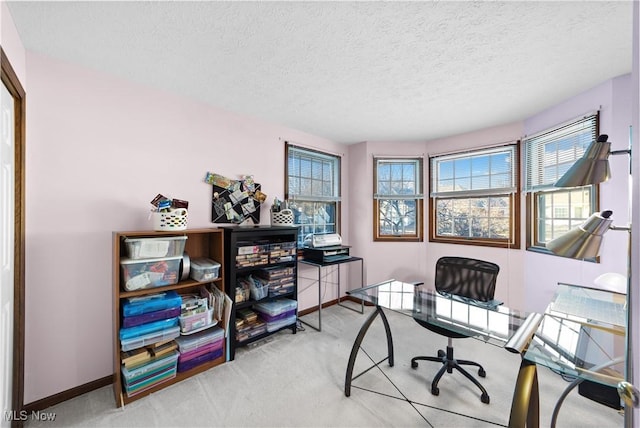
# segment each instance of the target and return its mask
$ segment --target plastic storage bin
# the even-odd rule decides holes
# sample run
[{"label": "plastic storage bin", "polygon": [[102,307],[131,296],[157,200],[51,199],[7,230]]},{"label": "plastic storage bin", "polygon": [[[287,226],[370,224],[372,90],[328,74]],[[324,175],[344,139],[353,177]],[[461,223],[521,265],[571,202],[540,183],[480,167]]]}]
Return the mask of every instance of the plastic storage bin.
[{"label": "plastic storage bin", "polygon": [[130,397],[149,389],[158,384],[175,377],[177,370],[178,353],[175,352],[168,356],[161,358],[150,363],[131,370],[124,367],[122,369],[123,381],[127,395]]},{"label": "plastic storage bin", "polygon": [[190,264],[191,262],[190,271],[190,277],[197,281],[210,281],[218,278],[219,274],[220,263],[210,259],[204,258],[192,258]]},{"label": "plastic storage bin", "polygon": [[127,351],[156,343],[162,341],[166,341],[174,339],[180,336],[180,327],[177,326],[164,330],[147,334],[129,339],[121,340],[121,351]]},{"label": "plastic storage bin", "polygon": [[253,309],[259,312],[269,315],[274,316],[297,308],[297,301],[289,299],[284,298],[276,300],[257,304],[253,305]]},{"label": "plastic storage bin", "polygon": [[276,285],[269,285],[269,297],[275,297],[288,294],[293,292],[294,288],[294,284],[293,282],[289,282],[289,283],[280,284]]},{"label": "plastic storage bin", "polygon": [[128,383],[145,377],[168,367],[174,366],[179,356],[178,352],[173,352],[167,356],[158,359],[133,369],[127,369],[126,367],[122,367],[123,380]]},{"label": "plastic storage bin", "polygon": [[189,352],[219,341],[223,341],[224,337],[224,330],[219,327],[212,327],[212,328],[199,332],[189,336],[181,336],[175,339],[180,353],[184,353]]},{"label": "plastic storage bin", "polygon": [[166,237],[142,238],[125,238],[124,241],[128,258],[133,260],[157,258],[183,256],[187,236],[168,236]]},{"label": "plastic storage bin", "polygon": [[156,321],[127,328],[121,328],[119,332],[119,336],[121,340],[131,339],[133,338],[142,336],[174,327],[178,325],[178,318],[172,318],[170,319]]},{"label": "plastic storage bin", "polygon": [[297,251],[296,242],[278,242],[270,245],[270,263],[274,263],[287,262],[295,260]]},{"label": "plastic storage bin", "polygon": [[251,298],[255,300],[260,300],[268,296],[269,287],[267,283],[263,283],[258,281],[251,282],[250,290]]},{"label": "plastic storage bin", "polygon": [[181,330],[181,334],[191,334],[211,326],[215,323],[213,320],[213,307],[204,312],[199,313],[187,316],[180,316],[179,319]]},{"label": "plastic storage bin", "polygon": [[242,245],[237,248],[236,263],[236,268],[241,268],[261,265],[265,265],[269,263],[269,244],[254,244],[252,245]]},{"label": "plastic storage bin", "polygon": [[132,327],[156,321],[179,317],[181,313],[180,307],[176,307],[174,308],[166,309],[128,317],[127,316],[123,317],[122,322],[122,327],[126,328],[128,327]]},{"label": "plastic storage bin", "polygon": [[297,319],[296,315],[295,314],[291,316],[277,321],[267,323],[267,331],[271,333],[285,327],[292,325],[292,324],[296,323]]},{"label": "plastic storage bin", "polygon": [[244,324],[236,330],[236,340],[239,342],[243,342],[253,338],[261,335],[267,332],[267,325],[263,320],[258,319],[257,321],[249,323]]},{"label": "plastic storage bin", "polygon": [[122,304],[123,315],[126,317],[136,316],[152,312],[176,308],[180,309],[182,302],[181,296],[172,290],[166,292],[137,297],[125,298]]},{"label": "plastic storage bin", "polygon": [[187,371],[194,368],[199,365],[212,361],[223,356],[223,351],[222,346],[220,348],[211,352],[195,357],[183,362],[178,362],[177,371],[182,372]]},{"label": "plastic storage bin", "polygon": [[272,315],[265,313],[260,313],[260,317],[267,323],[271,323],[282,320],[289,317],[297,315],[296,314],[296,309],[291,309],[277,315]]},{"label": "plastic storage bin", "polygon": [[204,346],[194,350],[186,352],[180,352],[179,362],[185,362],[203,355],[220,350],[223,346],[223,340],[218,340],[218,341],[210,343]]},{"label": "plastic storage bin", "polygon": [[123,258],[120,262],[122,274],[122,281],[124,289],[128,291],[176,284],[179,279],[180,262],[183,256],[174,257],[140,260],[127,259]]}]

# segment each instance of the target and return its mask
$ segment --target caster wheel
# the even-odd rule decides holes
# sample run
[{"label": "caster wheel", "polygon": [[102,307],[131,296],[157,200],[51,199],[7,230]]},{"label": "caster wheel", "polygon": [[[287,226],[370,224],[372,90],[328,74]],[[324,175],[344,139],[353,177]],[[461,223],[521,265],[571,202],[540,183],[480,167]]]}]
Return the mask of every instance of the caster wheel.
[{"label": "caster wheel", "polygon": [[482,394],[481,397],[481,401],[486,404],[489,404],[490,400],[490,396],[489,398],[488,394]]},{"label": "caster wheel", "polygon": [[432,387],[431,390],[432,395],[438,396],[439,394],[439,388],[435,387]]},{"label": "caster wheel", "polygon": [[418,365],[417,361],[411,361],[411,366],[414,370],[415,369],[419,366]]},{"label": "caster wheel", "polygon": [[486,376],[486,371],[482,368],[481,367],[478,371],[478,375],[483,378],[487,377]]}]

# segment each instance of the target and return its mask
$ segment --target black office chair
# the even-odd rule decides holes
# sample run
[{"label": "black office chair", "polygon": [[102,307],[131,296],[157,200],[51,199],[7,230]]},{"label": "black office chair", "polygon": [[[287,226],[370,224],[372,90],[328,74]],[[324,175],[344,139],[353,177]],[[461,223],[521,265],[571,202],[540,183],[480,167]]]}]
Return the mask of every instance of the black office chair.
[{"label": "black office chair", "polygon": [[[438,292],[456,295],[484,302],[492,300],[494,296],[496,281],[500,266],[490,262],[462,257],[442,257],[436,262],[435,287]],[[461,365],[472,365],[478,367],[478,376],[483,377],[487,376],[484,368],[478,363],[467,360],[455,360],[453,353],[452,339],[470,337],[428,323],[414,318],[418,324],[432,331],[449,338],[446,352],[438,349],[438,356],[418,356],[411,359],[411,368],[418,368],[418,360],[441,362],[443,366],[432,380],[431,391],[432,395],[439,395],[438,382],[445,372],[452,373],[455,368],[475,384],[481,391],[481,401],[488,404],[490,400],[486,389],[469,373]]]}]

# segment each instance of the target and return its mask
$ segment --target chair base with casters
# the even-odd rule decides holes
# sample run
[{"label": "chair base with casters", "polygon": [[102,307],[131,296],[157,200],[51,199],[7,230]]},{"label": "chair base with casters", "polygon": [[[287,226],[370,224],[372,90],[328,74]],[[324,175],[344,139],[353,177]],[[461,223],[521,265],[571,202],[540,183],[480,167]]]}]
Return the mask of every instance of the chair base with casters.
[{"label": "chair base with casters", "polygon": [[[485,388],[466,370],[461,366],[466,365],[470,365],[478,367],[478,376],[483,378],[486,377],[486,372],[480,364],[469,360],[456,360],[454,357],[452,337],[449,337],[446,352],[443,350],[438,350],[438,356],[417,356],[411,359],[411,367],[415,369],[419,366],[417,361],[426,361],[439,362],[443,365],[433,379],[431,385],[431,394],[438,396],[439,393],[438,383],[445,372],[452,373],[454,368],[462,374],[479,388],[481,392],[480,398],[483,403],[489,404],[490,398]],[[437,327],[415,320],[421,325],[432,330],[437,329]],[[456,336],[447,331],[447,335],[459,338],[464,338],[468,336],[462,335]]]},{"label": "chair base with casters", "polygon": [[[443,256],[437,260],[434,283],[436,291],[445,295],[452,295],[470,299],[480,302],[493,301],[497,276],[500,269],[497,264],[486,261],[462,257]],[[470,365],[478,367],[478,376],[483,377],[487,376],[484,368],[478,363],[467,360],[455,360],[453,350],[452,339],[466,338],[470,336],[452,331],[429,322],[419,313],[423,311],[418,296],[418,301],[413,303],[418,310],[414,309],[414,320],[421,326],[448,339],[447,351],[439,350],[437,357],[420,356],[412,358],[411,363],[412,368],[417,368],[417,361],[422,360],[440,362],[443,366],[433,379],[431,389],[432,394],[439,395],[438,383],[445,372],[452,373],[455,368],[477,386],[481,392],[480,400],[488,405],[490,399],[486,389],[468,372],[461,366]],[[431,308],[423,309],[428,313],[437,309],[433,303]]]}]

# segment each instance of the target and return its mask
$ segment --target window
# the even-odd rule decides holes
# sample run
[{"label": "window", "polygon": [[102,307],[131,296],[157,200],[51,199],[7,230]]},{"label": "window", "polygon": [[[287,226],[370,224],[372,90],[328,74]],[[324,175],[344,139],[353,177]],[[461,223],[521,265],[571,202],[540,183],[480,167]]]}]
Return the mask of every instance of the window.
[{"label": "window", "polygon": [[299,243],[300,245],[309,234],[339,233],[340,183],[340,156],[329,154],[299,147],[286,142],[285,146],[286,158],[286,165],[285,198],[287,205],[294,212],[294,224],[300,226]]},{"label": "window", "polygon": [[597,186],[588,186],[573,188],[554,188],[554,184],[582,155],[591,142],[598,137],[598,112],[545,131],[524,140],[526,179],[525,191],[527,192],[527,249],[544,249],[546,242],[559,236],[583,222],[593,212],[597,211]]},{"label": "window", "polygon": [[422,158],[392,159],[374,158],[374,241],[423,241],[423,204],[422,199],[423,163]]},{"label": "window", "polygon": [[466,152],[431,157],[430,232],[429,241],[501,247],[519,248],[519,235],[518,150],[517,143],[509,145]]}]

